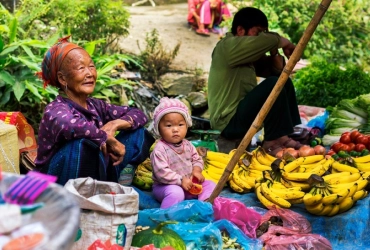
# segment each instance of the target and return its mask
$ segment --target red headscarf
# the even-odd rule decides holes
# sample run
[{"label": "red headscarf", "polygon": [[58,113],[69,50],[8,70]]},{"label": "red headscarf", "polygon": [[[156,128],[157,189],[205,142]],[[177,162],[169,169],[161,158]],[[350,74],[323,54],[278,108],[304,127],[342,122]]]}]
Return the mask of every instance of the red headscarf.
[{"label": "red headscarf", "polygon": [[56,87],[60,87],[57,77],[57,73],[60,69],[62,63],[67,54],[72,50],[77,48],[82,49],[81,47],[73,43],[68,42],[69,36],[57,40],[59,41],[49,49],[46,53],[41,66],[42,71],[35,74],[42,79],[44,84],[44,89],[48,85],[54,86]]}]

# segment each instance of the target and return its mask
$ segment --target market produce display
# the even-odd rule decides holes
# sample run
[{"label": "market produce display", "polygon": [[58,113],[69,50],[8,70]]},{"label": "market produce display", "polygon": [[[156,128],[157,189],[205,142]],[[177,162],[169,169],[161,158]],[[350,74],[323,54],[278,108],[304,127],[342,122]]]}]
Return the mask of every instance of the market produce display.
[{"label": "market produce display", "polygon": [[180,236],[174,231],[170,229],[165,227],[168,224],[173,224],[178,223],[173,221],[163,222],[159,223],[156,227],[145,230],[140,231],[136,233],[133,237],[131,245],[135,247],[142,247],[146,245],[154,244],[155,247],[160,248],[170,246],[178,250],[185,250],[186,246],[184,242]]},{"label": "market produce display", "polygon": [[342,133],[338,141],[333,143],[330,148],[331,150],[327,153],[335,159],[340,161],[343,158],[350,157],[348,156],[354,157],[358,157],[362,156],[369,155],[370,143],[370,136],[361,133],[357,130],[350,132],[346,132]]},{"label": "market produce display", "polygon": [[135,174],[133,178],[132,184],[137,187],[143,190],[150,190],[152,187],[153,183],[152,176],[152,172],[153,170],[151,165],[150,158],[147,158],[143,163],[139,164],[135,172]]}]

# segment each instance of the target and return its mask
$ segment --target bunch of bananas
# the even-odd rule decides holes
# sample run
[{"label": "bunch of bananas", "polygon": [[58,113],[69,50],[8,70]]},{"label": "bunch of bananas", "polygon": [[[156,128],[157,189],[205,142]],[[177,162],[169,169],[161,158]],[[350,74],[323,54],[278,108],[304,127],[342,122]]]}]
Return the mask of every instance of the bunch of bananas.
[{"label": "bunch of bananas", "polygon": [[[262,148],[259,148],[251,152],[251,154],[246,152],[239,160],[238,163],[229,177],[228,181],[230,186],[235,192],[242,193],[247,193],[253,191],[255,188],[255,183],[259,181],[263,178],[263,171],[267,170],[271,170],[271,165],[276,159],[275,157],[271,156],[264,152]],[[231,152],[231,154],[235,152]]]},{"label": "bunch of bananas", "polygon": [[303,192],[301,187],[293,187],[287,188],[283,183],[279,181],[278,174],[274,177],[270,174],[275,174],[271,171],[263,171],[263,182],[256,182],[255,189],[256,196],[259,200],[265,207],[270,209],[273,206],[281,208],[290,208],[292,204],[302,203],[305,192]]},{"label": "bunch of bananas", "polygon": [[350,173],[352,172],[342,172],[331,174],[321,177],[317,176],[312,176],[309,180],[314,179],[317,181],[312,181],[313,185],[312,189],[302,198],[307,211],[315,215],[332,216],[342,213],[350,209],[357,201],[366,197],[368,193],[365,189],[368,186],[369,182],[367,178],[363,178],[360,172]]},{"label": "bunch of bananas", "polygon": [[[351,165],[352,165],[360,171],[363,172],[362,175],[365,179],[366,178],[370,176],[370,155],[365,155],[367,156],[364,156],[356,158],[351,158]],[[343,171],[338,170],[338,171],[343,172]]]},{"label": "bunch of bananas", "polygon": [[206,180],[211,180],[216,183],[219,181],[227,165],[231,158],[231,155],[224,153],[220,152],[216,152],[207,150],[206,154],[203,158],[204,163],[204,167],[202,173]]},{"label": "bunch of bananas", "polygon": [[149,190],[151,189],[153,184],[152,175],[152,171],[153,171],[150,159],[151,158],[147,158],[143,163],[139,164],[136,170],[132,183],[137,187],[143,190]]}]

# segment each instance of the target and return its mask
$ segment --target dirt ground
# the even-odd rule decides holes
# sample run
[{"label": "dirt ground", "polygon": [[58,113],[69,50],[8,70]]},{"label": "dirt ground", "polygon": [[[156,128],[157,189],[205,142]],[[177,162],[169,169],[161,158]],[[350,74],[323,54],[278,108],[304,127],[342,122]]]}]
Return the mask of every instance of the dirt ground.
[{"label": "dirt ground", "polygon": [[130,52],[138,55],[140,51],[137,44],[139,42],[141,49],[145,48],[145,40],[146,34],[150,32],[154,29],[157,29],[162,43],[167,50],[172,50],[179,41],[182,43],[179,52],[170,68],[183,70],[199,68],[208,73],[211,62],[211,53],[219,38],[217,34],[213,34],[209,37],[198,36],[194,31],[190,30],[187,23],[187,3],[164,5],[154,7],[150,6],[145,6],[127,7],[131,15],[130,19],[131,25],[129,30],[130,36],[120,40],[119,46],[125,51]]}]

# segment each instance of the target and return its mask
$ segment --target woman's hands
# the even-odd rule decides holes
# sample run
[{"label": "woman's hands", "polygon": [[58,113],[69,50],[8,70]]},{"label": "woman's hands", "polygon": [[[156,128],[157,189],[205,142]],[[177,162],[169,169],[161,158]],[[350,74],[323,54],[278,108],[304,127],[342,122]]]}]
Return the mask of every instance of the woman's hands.
[{"label": "woman's hands", "polygon": [[114,137],[116,132],[119,130],[123,130],[128,129],[132,127],[130,123],[126,121],[121,119],[116,119],[118,120],[113,120],[108,122],[101,128],[100,129],[104,131],[109,135]]},{"label": "woman's hands", "polygon": [[102,151],[104,155],[109,155],[109,156],[113,162],[113,166],[116,166],[122,162],[125,154],[125,146],[116,139],[115,137],[108,134],[108,138],[105,145],[104,143],[101,147],[101,151]]},{"label": "woman's hands", "polygon": [[280,43],[280,47],[281,47],[283,51],[285,56],[289,59],[292,54],[296,46],[287,39],[283,37],[279,37],[281,38]]}]

